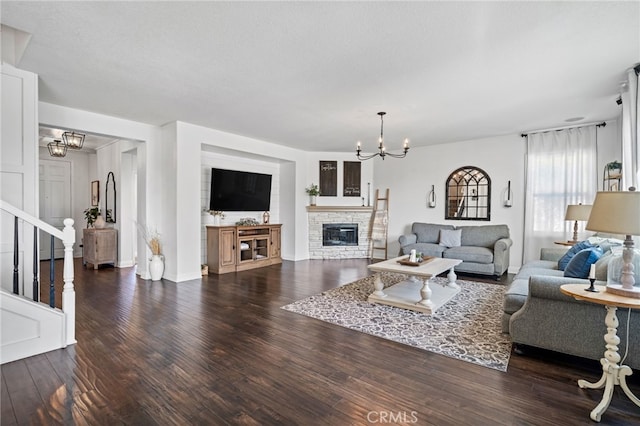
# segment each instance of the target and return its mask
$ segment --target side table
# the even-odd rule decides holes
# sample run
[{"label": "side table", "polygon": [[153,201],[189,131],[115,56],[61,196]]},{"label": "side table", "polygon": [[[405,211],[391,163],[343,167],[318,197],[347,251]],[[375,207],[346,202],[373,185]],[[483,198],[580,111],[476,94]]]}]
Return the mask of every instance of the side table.
[{"label": "side table", "polygon": [[580,242],[578,241],[555,241],[554,244],[560,245],[568,247],[571,247]]},{"label": "side table", "polygon": [[618,307],[634,309],[640,309],[640,299],[626,297],[607,292],[605,286],[596,285],[597,292],[586,291],[587,286],[583,284],[565,284],[560,287],[562,293],[573,297],[578,300],[604,305],[607,311],[605,322],[607,329],[607,333],[604,337],[606,350],[600,361],[602,365],[603,373],[600,379],[594,383],[579,379],[578,384],[580,388],[597,389],[604,388],[603,398],[599,404],[591,411],[590,416],[592,420],[599,422],[602,415],[608,407],[612,398],[614,387],[618,384],[630,400],[640,407],[640,400],[631,391],[626,382],[626,377],[632,374],[631,368],[625,365],[619,365],[621,358],[617,348],[620,340],[617,334],[618,320],[616,313]]}]

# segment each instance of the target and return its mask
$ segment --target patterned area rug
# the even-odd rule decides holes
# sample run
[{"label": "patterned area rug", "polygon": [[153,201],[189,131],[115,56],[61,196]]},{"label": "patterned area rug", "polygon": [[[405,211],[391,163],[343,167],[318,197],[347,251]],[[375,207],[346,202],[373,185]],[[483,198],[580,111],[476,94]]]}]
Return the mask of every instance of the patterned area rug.
[{"label": "patterned area rug", "polygon": [[[354,282],[307,298],[282,307],[286,310],[393,341],[497,370],[506,372],[511,350],[511,342],[509,336],[501,333],[501,322],[503,295],[506,289],[504,285],[483,283],[464,280],[456,280],[462,289],[456,296],[437,310],[435,314],[429,315],[384,305],[368,303],[367,296],[374,291],[373,283],[374,275]],[[385,288],[407,278],[404,274],[384,274],[383,280]],[[446,278],[437,277],[432,280],[434,286],[446,282]]]}]

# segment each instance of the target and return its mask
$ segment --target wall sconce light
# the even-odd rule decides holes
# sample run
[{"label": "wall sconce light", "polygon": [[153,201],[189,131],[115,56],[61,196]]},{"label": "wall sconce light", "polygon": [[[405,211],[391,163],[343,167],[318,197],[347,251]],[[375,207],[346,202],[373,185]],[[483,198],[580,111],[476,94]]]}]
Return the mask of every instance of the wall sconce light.
[{"label": "wall sconce light", "polygon": [[509,179],[508,184],[508,186],[506,192],[506,197],[504,201],[504,206],[507,207],[512,207],[513,195],[511,189],[511,183]]},{"label": "wall sconce light", "polygon": [[429,191],[428,198],[428,206],[431,208],[435,208],[436,206],[436,197],[434,187],[434,185],[433,184],[430,193]]},{"label": "wall sconce light", "polygon": [[54,140],[53,142],[49,142],[47,145],[50,155],[50,156],[55,157],[65,157],[67,152],[67,145],[61,141],[59,140]]},{"label": "wall sconce light", "polygon": [[84,141],[86,135],[67,131],[62,134],[62,139],[69,149],[76,149],[78,150],[82,148]]}]

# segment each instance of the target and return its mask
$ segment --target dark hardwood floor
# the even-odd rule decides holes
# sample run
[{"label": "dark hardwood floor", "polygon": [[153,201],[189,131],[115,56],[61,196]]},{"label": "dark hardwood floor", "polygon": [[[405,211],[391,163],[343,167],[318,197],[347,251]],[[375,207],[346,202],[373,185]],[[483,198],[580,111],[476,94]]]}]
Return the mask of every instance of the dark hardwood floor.
[{"label": "dark hardwood floor", "polygon": [[[133,268],[118,269],[102,266],[98,271],[83,268],[79,259],[76,263],[77,345],[1,366],[1,425],[27,424],[134,425],[248,424],[253,425],[350,425],[377,424],[466,425],[590,425],[589,412],[600,400],[603,391],[578,389],[577,380],[583,378],[595,381],[600,377],[599,363],[542,351],[530,351],[525,357],[513,353],[506,373],[452,359],[332,325],[280,309],[285,304],[367,276],[367,260],[286,262],[262,269],[215,276],[178,284],[166,281],[153,282],[137,279]],[[611,404],[600,424],[612,425],[640,424],[640,410],[617,388]],[[637,374],[630,378],[631,389],[640,396],[640,382]],[[496,306],[496,315],[501,315],[501,306]]]}]

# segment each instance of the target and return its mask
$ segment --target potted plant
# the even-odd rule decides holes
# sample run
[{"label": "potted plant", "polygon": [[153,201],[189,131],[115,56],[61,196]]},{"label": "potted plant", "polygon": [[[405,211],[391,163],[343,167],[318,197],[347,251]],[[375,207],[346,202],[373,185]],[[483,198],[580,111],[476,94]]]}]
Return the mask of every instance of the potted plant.
[{"label": "potted plant", "polygon": [[87,228],[95,227],[94,226],[94,224],[99,216],[101,215],[100,209],[97,207],[92,207],[84,210],[85,220],[86,218],[87,224]]},{"label": "potted plant", "polygon": [[221,219],[223,219],[226,217],[224,211],[210,210],[210,214],[213,216],[214,220],[214,225],[219,226],[221,223]]},{"label": "potted plant", "polygon": [[318,185],[312,183],[310,186],[305,189],[306,193],[310,196],[310,205],[315,207],[316,203],[316,197],[321,194],[320,193]]},{"label": "potted plant", "polygon": [[147,227],[147,229],[138,223],[138,230],[142,235],[152,254],[151,259],[150,257],[149,271],[152,281],[157,281],[161,279],[164,271],[164,257],[161,253],[161,247],[160,234],[156,231],[150,231]]}]

